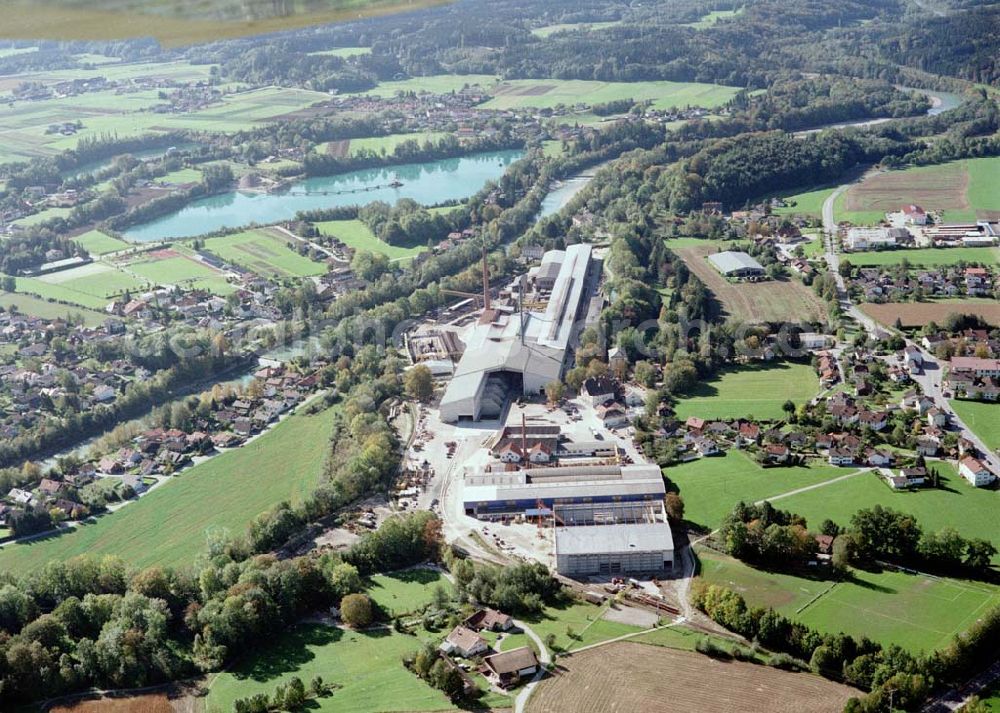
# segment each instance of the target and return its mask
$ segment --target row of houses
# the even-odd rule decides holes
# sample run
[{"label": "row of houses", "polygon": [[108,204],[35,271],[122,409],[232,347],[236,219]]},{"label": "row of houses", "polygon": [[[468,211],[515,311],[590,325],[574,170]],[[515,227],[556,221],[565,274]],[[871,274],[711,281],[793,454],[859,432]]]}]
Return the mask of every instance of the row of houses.
[{"label": "row of houses", "polygon": [[991,269],[986,267],[952,267],[935,270],[921,270],[914,273],[903,272],[897,267],[866,267],[858,269],[848,285],[851,292],[865,301],[877,303],[882,302],[904,301],[916,295],[948,297],[961,296],[987,296],[994,293],[995,277]]}]

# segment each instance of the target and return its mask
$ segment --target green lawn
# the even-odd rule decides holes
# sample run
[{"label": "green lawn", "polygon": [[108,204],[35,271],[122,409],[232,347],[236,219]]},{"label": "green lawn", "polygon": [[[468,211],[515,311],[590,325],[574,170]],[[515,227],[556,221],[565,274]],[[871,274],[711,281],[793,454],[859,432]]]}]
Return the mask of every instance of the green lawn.
[{"label": "green lawn", "polygon": [[[310,707],[314,711],[350,711],[354,713],[380,713],[398,711],[440,711],[457,709],[443,693],[431,687],[403,666],[402,658],[422,646],[419,638],[385,629],[357,632],[314,624],[300,626],[281,636],[269,647],[256,649],[231,670],[219,674],[212,682],[206,702],[206,713],[231,713],[235,699],[261,692],[271,693],[278,684],[297,676],[307,683],[318,674],[327,682],[338,686],[331,696],[316,700]],[[482,702],[498,707],[511,706],[509,697],[489,694]]]},{"label": "green lawn", "polygon": [[935,531],[952,526],[965,536],[991,539],[1000,548],[1000,531],[997,526],[997,515],[1000,511],[1000,492],[990,489],[976,488],[957,475],[953,465],[942,461],[931,461],[931,465],[941,473],[941,487],[902,492],[893,491],[873,473],[864,474],[815,490],[791,496],[775,504],[780,507],[803,515],[812,526],[818,527],[823,519],[829,518],[843,526],[848,525],[853,514],[859,510],[877,504],[914,515],[925,531]]},{"label": "green lawn", "polygon": [[282,500],[297,501],[314,488],[321,474],[334,412],[329,410],[315,416],[293,415],[246,446],[228,451],[194,467],[118,511],[56,537],[7,547],[0,550],[0,569],[15,572],[26,572],[37,568],[52,560],[65,560],[81,554],[97,555],[115,554],[140,567],[149,565],[182,566],[190,564],[204,550],[207,534],[214,530],[241,532],[252,518]]},{"label": "green lawn", "polygon": [[712,108],[726,103],[738,92],[738,88],[709,84],[664,81],[608,82],[585,80],[549,80],[521,79],[502,82],[492,90],[493,98],[482,106],[488,109],[509,109],[530,107],[551,108],[561,104],[571,106],[581,103],[590,105],[631,98],[636,101],[651,100],[653,107],[662,109],[690,105]]},{"label": "green lawn", "polygon": [[96,310],[102,310],[108,305],[109,299],[75,291],[59,284],[49,284],[35,278],[16,277],[16,292],[38,296],[45,300],[55,300]]},{"label": "green lawn", "polygon": [[[854,470],[825,465],[806,467],[788,467],[762,468],[745,453],[738,451],[729,451],[724,455],[705,458],[666,468],[663,474],[677,486],[685,504],[685,520],[715,529],[738,501],[754,502],[827,481],[854,472]],[[789,499],[776,500],[775,506],[787,510]],[[820,496],[836,485],[831,485],[810,492]],[[823,518],[809,523],[817,528]]]},{"label": "green lawn", "polygon": [[835,188],[830,187],[814,190],[784,197],[787,206],[773,209],[773,214],[778,215],[805,215],[817,218],[822,218],[822,205]]},{"label": "green lawn", "polygon": [[1000,448],[1000,404],[953,399],[950,403],[954,411],[971,430],[982,439],[987,447],[995,450]]},{"label": "green lawn", "polygon": [[[544,642],[549,633],[555,635],[555,646],[562,650],[571,650],[642,630],[638,627],[606,620],[601,618],[608,605],[598,606],[583,602],[575,602],[559,607],[546,607],[541,615],[521,617]],[[567,633],[567,628],[571,629],[574,635],[572,639]]]},{"label": "green lawn", "polygon": [[956,247],[954,248],[921,248],[851,253],[843,258],[856,266],[875,266],[894,265],[900,263],[904,258],[913,265],[931,267],[952,265],[962,261],[1000,265],[1000,248],[978,247]]},{"label": "green lawn", "polygon": [[691,396],[680,399],[676,406],[677,417],[682,420],[692,416],[708,419],[728,419],[751,416],[757,419],[779,419],[785,416],[781,407],[785,401],[790,400],[799,405],[814,397],[819,391],[819,381],[812,367],[807,364],[777,363],[726,370],[713,380],[699,383]]},{"label": "green lawn", "polygon": [[350,247],[356,250],[365,250],[384,254],[391,260],[409,259],[426,250],[426,246],[419,246],[410,248],[390,245],[379,240],[361,220],[337,220],[331,221],[319,222],[315,224],[321,234],[334,236]]},{"label": "green lawn", "polygon": [[149,282],[100,261],[33,278],[40,283],[99,298],[106,300],[129,291],[133,292],[150,286]]},{"label": "green lawn", "polygon": [[324,274],[328,270],[324,263],[314,261],[290,249],[287,245],[292,239],[272,229],[260,228],[205,240],[205,249],[217,255],[224,260],[244,267],[264,277],[314,276]]},{"label": "green lawn", "polygon": [[167,184],[178,184],[199,183],[202,179],[202,174],[199,170],[191,168],[184,168],[169,173],[158,179],[159,182]]},{"label": "green lawn", "polygon": [[127,249],[132,246],[129,243],[107,235],[97,230],[92,230],[76,237],[72,240],[89,252],[92,256],[98,256],[117,251]]},{"label": "green lawn", "polygon": [[967,630],[984,611],[1000,603],[1000,587],[982,583],[885,571],[879,572],[853,571],[853,579],[840,582],[816,580],[754,569],[734,559],[706,550],[700,550],[701,575],[705,581],[726,586],[740,592],[751,605],[770,607],[789,617],[823,632],[836,633],[842,631],[858,637],[866,636],[883,644],[897,644],[913,651],[937,649],[947,644],[954,634]]},{"label": "green lawn", "polygon": [[581,31],[585,32],[596,31],[620,25],[622,21],[609,21],[605,22],[581,23],[566,23],[549,25],[537,28],[533,28],[531,31],[536,37],[546,38],[558,32],[570,32]]},{"label": "green lawn", "polygon": [[5,309],[16,307],[17,312],[45,319],[52,319],[65,318],[71,315],[82,317],[85,325],[92,327],[102,324],[107,317],[104,313],[76,306],[53,302],[30,295],[14,293],[0,293],[0,305]]},{"label": "green lawn", "polygon": [[19,219],[13,222],[23,227],[29,227],[37,225],[54,218],[60,217],[65,218],[73,209],[61,207],[51,207],[34,214]]},{"label": "green lawn", "polygon": [[438,570],[416,568],[389,574],[378,574],[370,577],[368,593],[375,602],[390,615],[395,616],[419,611],[432,602],[435,589],[439,586],[443,587],[450,595],[453,591],[453,586]]}]

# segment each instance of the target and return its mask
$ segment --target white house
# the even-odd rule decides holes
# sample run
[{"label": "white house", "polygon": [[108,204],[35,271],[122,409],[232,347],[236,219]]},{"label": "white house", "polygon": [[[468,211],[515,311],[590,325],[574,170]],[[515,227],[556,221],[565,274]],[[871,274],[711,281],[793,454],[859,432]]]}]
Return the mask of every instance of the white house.
[{"label": "white house", "polygon": [[9,498],[19,505],[33,505],[35,498],[31,492],[18,488],[12,488],[8,494],[8,498]]},{"label": "white house", "polygon": [[829,453],[828,460],[831,465],[840,466],[849,466],[854,464],[855,457],[853,451],[841,448],[831,448]]},{"label": "white house", "polygon": [[449,634],[440,647],[447,654],[455,653],[464,658],[470,658],[481,654],[490,649],[485,639],[476,632],[462,625],[457,625]]},{"label": "white house", "polygon": [[517,463],[521,461],[522,457],[520,449],[514,443],[510,442],[502,447],[499,453],[499,460],[505,463]]},{"label": "white house", "polygon": [[967,456],[961,460],[959,470],[960,474],[971,484],[976,487],[982,487],[992,483],[996,477],[991,470],[978,460]]},{"label": "white house", "polygon": [[927,215],[925,210],[919,206],[914,204],[910,204],[903,207],[901,212],[906,223],[914,225],[926,225],[927,221]]},{"label": "white house", "polygon": [[615,399],[616,393],[616,385],[615,381],[607,377],[590,377],[583,382],[581,390],[582,394],[589,398],[590,405],[595,407]]},{"label": "white house", "polygon": [[946,412],[936,407],[933,407],[926,413],[929,425],[936,427],[942,427],[946,426],[948,419]]}]

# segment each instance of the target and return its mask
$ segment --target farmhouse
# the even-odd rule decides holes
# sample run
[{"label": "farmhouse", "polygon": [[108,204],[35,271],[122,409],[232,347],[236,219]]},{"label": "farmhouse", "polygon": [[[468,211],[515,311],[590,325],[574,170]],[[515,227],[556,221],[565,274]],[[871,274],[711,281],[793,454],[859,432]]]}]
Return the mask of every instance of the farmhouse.
[{"label": "farmhouse", "polygon": [[521,647],[510,651],[494,654],[483,659],[483,671],[490,682],[502,688],[507,688],[517,684],[521,679],[534,675],[538,669],[538,660],[530,647]]},{"label": "farmhouse", "polygon": [[486,652],[489,648],[488,643],[477,632],[459,624],[452,630],[440,647],[442,651],[449,654],[454,653],[464,658],[470,658]]},{"label": "farmhouse", "polygon": [[709,260],[718,271],[725,277],[740,278],[747,278],[764,276],[764,268],[752,257],[745,252],[725,251],[707,256]]},{"label": "farmhouse", "polygon": [[[561,378],[572,356],[571,340],[579,318],[586,313],[600,273],[595,267],[591,245],[579,244],[568,247],[559,261],[559,271],[551,289],[544,311],[523,310],[520,306],[491,308],[488,289],[484,289],[484,308],[440,404],[440,419],[447,422],[499,417],[511,393],[528,395],[541,393],[547,383]],[[484,283],[489,281],[484,273]]]},{"label": "farmhouse", "polygon": [[906,223],[914,225],[926,225],[927,221],[927,212],[921,207],[914,204],[910,204],[903,207],[901,211],[903,217]]},{"label": "farmhouse", "polygon": [[976,487],[982,487],[992,483],[996,476],[990,469],[977,459],[967,456],[960,461],[959,472],[969,483]]},{"label": "farmhouse", "polygon": [[508,615],[491,608],[479,609],[473,614],[466,618],[462,625],[475,631],[481,631],[485,630],[497,632],[510,630],[513,625],[513,619]]}]

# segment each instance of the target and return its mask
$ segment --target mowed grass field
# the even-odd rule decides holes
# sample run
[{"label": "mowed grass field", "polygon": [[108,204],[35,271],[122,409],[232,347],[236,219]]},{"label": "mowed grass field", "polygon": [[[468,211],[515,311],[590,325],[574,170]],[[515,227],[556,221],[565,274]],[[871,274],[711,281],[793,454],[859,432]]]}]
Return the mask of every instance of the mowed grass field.
[{"label": "mowed grass field", "polygon": [[[958,417],[991,449],[1000,449],[1000,404],[996,403],[970,401],[958,399],[952,399],[950,403]],[[1000,540],[1000,526],[997,526],[997,539]]]},{"label": "mowed grass field", "polygon": [[631,642],[620,642],[560,660],[557,674],[542,681],[524,709],[529,713],[575,713],[582,711],[695,711],[699,713],[729,713],[733,711],[768,711],[772,713],[839,713],[850,697],[862,695],[859,691],[808,673],[794,673],[751,663],[717,660],[700,654]]},{"label": "mowed grass field", "polygon": [[92,256],[98,256],[130,248],[131,244],[113,237],[107,235],[98,230],[92,230],[77,236],[72,240],[85,249]]},{"label": "mowed grass field", "polygon": [[719,273],[706,258],[710,254],[717,252],[721,244],[700,240],[698,245],[686,245],[669,239],[666,246],[673,250],[704,283],[713,294],[721,307],[722,316],[754,324],[764,322],[820,322],[826,320],[826,307],[816,294],[796,278],[787,278],[779,281],[771,280],[755,283],[740,283],[730,282]]},{"label": "mowed grass field", "polygon": [[833,191],[833,186],[782,197],[788,206],[776,208],[771,211],[776,215],[804,215],[817,218],[822,218],[822,205]]},{"label": "mowed grass field", "polygon": [[332,221],[316,222],[316,227],[322,235],[334,236],[348,246],[356,250],[366,250],[372,252],[385,254],[391,261],[409,259],[426,250],[426,246],[406,247],[390,245],[378,239],[361,220],[336,220]]},{"label": "mowed grass field", "polygon": [[[65,291],[79,297],[75,301],[86,306],[84,300],[89,297],[103,304],[110,299],[126,292],[133,292],[151,287],[151,282],[128,273],[103,262],[96,261],[85,265],[29,279],[54,291]],[[43,293],[43,297],[51,296]]]},{"label": "mowed grass field", "polygon": [[697,29],[706,29],[712,27],[720,20],[731,18],[737,16],[742,12],[742,8],[730,10],[717,10],[709,12],[696,22],[692,23],[687,23],[685,26],[691,27]]},{"label": "mowed grass field", "polygon": [[140,568],[154,564],[179,567],[189,565],[205,549],[207,533],[214,530],[241,532],[254,517],[282,500],[298,501],[318,484],[326,454],[334,409],[312,416],[294,414],[245,446],[227,451],[184,472],[118,511],[54,537],[0,548],[0,569],[21,573],[33,570],[52,560],[63,561],[78,555],[117,555]]},{"label": "mowed grass field", "polygon": [[19,313],[46,319],[64,319],[70,316],[78,316],[82,318],[85,325],[94,327],[103,323],[108,316],[101,312],[80,307],[53,302],[30,295],[14,293],[0,293],[0,306],[7,310],[14,308]]},{"label": "mowed grass field", "polygon": [[883,219],[886,211],[895,211],[909,203],[916,203],[927,210],[943,212],[943,220],[947,222],[970,221],[980,218],[996,218],[1000,213],[1000,196],[995,188],[1000,182],[1000,157],[961,160],[938,165],[916,167],[876,174],[853,186],[837,198],[834,208],[837,220],[847,220],[857,224],[875,223]]},{"label": "mowed grass field", "polygon": [[654,108],[682,107],[690,105],[711,108],[724,104],[738,92],[738,88],[712,84],[660,81],[622,82],[607,82],[584,80],[543,80],[524,79],[504,81],[492,89],[493,98],[484,104],[484,109],[512,109],[529,107],[552,108],[560,104],[570,106],[580,103],[591,105],[626,99],[638,101],[651,100]]},{"label": "mowed grass field", "polygon": [[[231,713],[235,699],[263,692],[271,694],[276,686],[297,676],[307,683],[319,674],[326,683],[338,686],[332,695],[312,701],[309,708],[314,711],[368,713],[440,711],[457,709],[442,692],[430,686],[403,666],[402,658],[418,650],[422,644],[421,638],[383,629],[359,632],[316,624],[300,625],[277,639],[272,645],[252,650],[243,661],[214,678],[205,702],[205,713]],[[512,701],[506,696],[488,694],[481,702],[488,706],[509,707]]]},{"label": "mowed grass field", "polygon": [[810,364],[784,362],[763,364],[726,370],[710,381],[703,381],[698,384],[691,395],[678,400],[676,407],[677,417],[682,420],[692,416],[708,419],[729,419],[741,417],[753,417],[757,419],[779,419],[785,416],[781,407],[788,399],[799,405],[814,397],[819,392],[819,380]]},{"label": "mowed grass field", "polygon": [[[953,465],[943,461],[929,461],[928,464],[939,471],[941,487],[902,492],[892,491],[875,473],[865,473],[810,491],[790,496],[778,502],[775,506],[803,515],[812,526],[817,527],[827,517],[842,526],[849,526],[851,518],[858,510],[878,505],[914,515],[925,532],[935,532],[947,527],[953,527],[963,536],[990,539],[1000,548],[1000,531],[997,527],[997,515],[1000,511],[1000,491],[984,488],[975,488],[957,474]],[[1000,556],[993,561],[1000,563]]]},{"label": "mowed grass field", "polygon": [[366,581],[368,594],[376,604],[388,613],[395,616],[415,612],[422,609],[433,601],[434,592],[440,586],[451,596],[455,588],[439,570],[420,568],[414,568],[387,574],[375,574]]},{"label": "mowed grass field", "polygon": [[[773,498],[798,489],[824,483],[854,473],[854,469],[823,465],[788,467],[762,468],[743,452],[732,450],[722,455],[705,458],[665,468],[664,475],[677,486],[685,504],[685,520],[715,530],[737,502],[752,502]],[[831,483],[809,492],[816,493],[818,497],[835,486]],[[786,510],[786,499],[775,499],[775,506]],[[822,521],[821,517],[817,522],[808,521],[811,526],[818,527]]]},{"label": "mowed grass field", "polygon": [[[555,647],[566,652],[628,634],[643,631],[641,627],[608,620],[603,617],[608,605],[597,606],[583,602],[573,602],[557,607],[547,606],[540,615],[527,616],[522,618],[538,636],[545,640],[549,634],[553,634]],[[569,635],[570,629],[575,636]]]},{"label": "mowed grass field", "polygon": [[225,260],[241,266],[263,277],[302,277],[320,275],[328,271],[324,263],[314,261],[289,248],[287,243],[295,241],[286,235],[270,228],[260,228],[224,236],[206,239],[205,249]]},{"label": "mowed grass field", "polygon": [[865,313],[885,325],[894,325],[897,319],[906,327],[915,327],[924,325],[931,321],[942,323],[950,314],[976,314],[991,324],[1000,326],[1000,304],[991,300],[976,301],[956,300],[938,300],[940,301],[917,303],[913,302],[893,303],[865,303],[859,306]]},{"label": "mowed grass field", "polygon": [[857,266],[877,266],[894,265],[900,263],[904,258],[912,264],[927,267],[933,267],[953,265],[960,262],[975,262],[995,265],[1000,264],[1000,248],[980,247],[955,247],[953,248],[918,248],[850,253],[841,258]]},{"label": "mowed grass field", "polygon": [[987,609],[1000,603],[1000,587],[984,583],[918,575],[886,570],[877,572],[852,570],[853,579],[837,582],[812,579],[754,569],[734,559],[706,549],[698,551],[701,564],[701,579],[705,582],[724,585],[741,593],[752,606],[771,607],[783,614],[825,633],[845,632],[857,637],[868,637],[885,645],[896,644],[915,652],[936,650],[948,644],[954,635],[967,630]]}]

